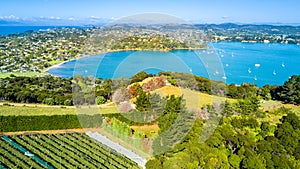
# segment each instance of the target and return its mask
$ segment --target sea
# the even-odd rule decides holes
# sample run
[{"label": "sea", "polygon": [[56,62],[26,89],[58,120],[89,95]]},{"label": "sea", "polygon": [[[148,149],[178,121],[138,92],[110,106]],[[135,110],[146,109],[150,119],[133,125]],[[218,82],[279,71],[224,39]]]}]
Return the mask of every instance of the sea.
[{"label": "sea", "polygon": [[[206,77],[213,80],[223,81],[228,84],[235,84],[239,85],[243,83],[251,83],[261,87],[267,84],[274,85],[281,85],[293,75],[300,75],[300,45],[272,43],[268,44],[262,43],[224,42],[209,43],[209,49],[205,50],[175,50],[167,52],[155,51],[132,51],[112,52],[91,56],[84,57],[76,60],[71,60],[55,66],[48,70],[50,74],[65,78],[79,74],[86,76],[90,75],[103,78],[117,78],[124,77],[128,78],[138,72],[143,71],[154,74],[165,71],[171,71],[189,73]],[[58,26],[0,26],[0,36],[16,33],[23,33],[29,30],[36,31],[46,30]]]},{"label": "sea", "polygon": [[104,78],[119,78],[124,77],[128,78],[138,72],[143,71],[155,74],[159,72],[171,71],[189,73],[205,77],[214,80],[222,81],[228,84],[233,84],[240,85],[243,83],[251,83],[261,87],[265,85],[281,85],[293,75],[300,75],[300,46],[296,45],[271,43],[272,44],[256,43],[228,42],[210,43],[211,48],[208,50],[176,50],[167,52],[153,51],[133,51],[111,52],[82,58],[65,62],[48,70],[48,73],[61,77],[72,77],[73,75],[80,74],[84,76],[91,76]]}]

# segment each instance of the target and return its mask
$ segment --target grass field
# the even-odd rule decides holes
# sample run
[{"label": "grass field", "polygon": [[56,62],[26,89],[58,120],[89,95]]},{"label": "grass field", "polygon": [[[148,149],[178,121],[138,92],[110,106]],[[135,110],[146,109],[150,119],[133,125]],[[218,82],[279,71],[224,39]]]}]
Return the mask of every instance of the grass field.
[{"label": "grass field", "polygon": [[223,102],[226,100],[230,102],[234,102],[235,100],[236,99],[232,99],[218,96],[211,95],[204,93],[199,92],[188,89],[181,88],[173,86],[165,86],[163,87],[158,89],[153,92],[166,96],[173,94],[176,96],[180,96],[183,95],[183,96],[186,101],[186,106],[189,108],[198,108],[208,104],[219,103]]},{"label": "grass field", "polygon": [[148,136],[146,137],[154,137],[158,135],[158,132],[159,128],[157,123],[152,125],[135,126],[130,126],[130,129],[131,127],[134,131],[135,129],[135,132],[141,132],[146,133],[144,134]]},{"label": "grass field", "polygon": [[262,109],[266,111],[266,110],[271,111],[278,108],[283,107],[289,108],[295,113],[298,115],[300,115],[300,106],[298,105],[288,104],[284,104],[279,101],[270,100],[268,101],[263,101],[263,103],[261,103],[261,105]]},{"label": "grass field", "polygon": [[9,72],[5,73],[0,73],[0,78],[4,78],[8,77],[12,75],[17,76],[24,76],[28,77],[37,76],[45,76],[46,74],[46,73],[30,72]]},{"label": "grass field", "polygon": [[26,115],[26,116],[51,115],[63,115],[80,113],[81,114],[95,114],[102,113],[100,114],[116,113],[118,112],[115,106],[109,106],[101,107],[96,109],[92,109],[86,108],[87,109],[71,107],[50,106],[38,104],[15,104],[15,103],[7,105],[3,105],[3,104],[4,103],[0,104],[0,116]]}]

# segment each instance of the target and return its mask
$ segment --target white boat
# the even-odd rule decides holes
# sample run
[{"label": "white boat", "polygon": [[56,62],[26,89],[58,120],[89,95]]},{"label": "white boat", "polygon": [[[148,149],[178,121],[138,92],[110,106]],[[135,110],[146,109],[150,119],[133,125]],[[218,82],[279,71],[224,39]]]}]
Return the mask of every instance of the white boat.
[{"label": "white boat", "polygon": [[285,66],[285,64],[283,62],[281,66],[284,68]]},{"label": "white boat", "polygon": [[274,75],[276,75],[276,71],[274,69],[273,74]]},{"label": "white boat", "polygon": [[262,65],[258,64],[255,64],[255,67],[260,67]]},{"label": "white boat", "polygon": [[228,65],[230,64],[226,64],[226,67],[230,66]]},{"label": "white boat", "polygon": [[254,78],[255,82],[257,79],[256,75]]},{"label": "white boat", "polygon": [[222,78],[226,80],[228,78],[224,75]]},{"label": "white boat", "polygon": [[248,69],[248,73],[251,73],[251,69],[249,67]]}]

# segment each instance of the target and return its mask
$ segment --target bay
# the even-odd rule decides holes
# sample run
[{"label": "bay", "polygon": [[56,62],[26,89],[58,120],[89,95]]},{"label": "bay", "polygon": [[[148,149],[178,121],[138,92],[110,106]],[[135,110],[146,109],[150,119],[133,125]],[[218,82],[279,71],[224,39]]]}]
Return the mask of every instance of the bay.
[{"label": "bay", "polygon": [[[201,56],[206,51],[184,50],[174,50],[169,52],[149,51],[130,51],[114,52],[81,58],[76,60],[72,60],[56,66],[48,70],[48,73],[61,77],[71,77],[75,74],[80,74],[84,76],[91,75],[103,78],[110,78],[129,77],[138,72],[143,70],[149,73],[157,73],[163,71],[172,71],[190,73],[197,75],[206,77],[215,80],[221,80],[229,84],[234,83],[234,84],[249,83],[255,84],[259,86],[263,86],[267,84],[274,85],[282,85],[291,75],[300,75],[300,46],[288,44],[275,44],[253,43],[231,42],[219,42],[211,44],[214,49],[214,58],[211,55]],[[213,58],[207,64],[207,57]]]}]

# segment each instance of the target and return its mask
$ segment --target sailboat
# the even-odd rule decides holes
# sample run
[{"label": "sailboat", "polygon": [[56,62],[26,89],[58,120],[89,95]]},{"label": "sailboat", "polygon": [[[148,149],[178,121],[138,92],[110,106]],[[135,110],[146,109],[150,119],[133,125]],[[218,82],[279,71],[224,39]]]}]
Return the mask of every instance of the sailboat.
[{"label": "sailboat", "polygon": [[260,67],[261,65],[257,63],[255,65],[254,63],[255,67]]},{"label": "sailboat", "polygon": [[273,74],[274,75],[276,75],[276,71],[274,69]]},{"label": "sailboat", "polygon": [[251,69],[249,67],[248,72],[249,73],[251,73]]}]

